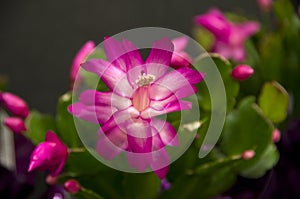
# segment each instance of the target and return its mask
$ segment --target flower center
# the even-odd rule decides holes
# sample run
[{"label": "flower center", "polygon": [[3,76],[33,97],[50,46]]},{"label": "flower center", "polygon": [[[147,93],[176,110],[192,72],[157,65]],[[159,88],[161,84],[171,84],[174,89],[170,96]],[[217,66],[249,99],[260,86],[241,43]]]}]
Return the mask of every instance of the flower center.
[{"label": "flower center", "polygon": [[150,84],[154,82],[155,78],[155,76],[153,75],[144,73],[144,72],[143,70],[136,81],[136,84],[140,87],[144,86],[148,86]]},{"label": "flower center", "polygon": [[132,103],[135,109],[136,108],[140,112],[144,110],[149,106],[150,102],[148,89],[149,85],[155,81],[155,76],[153,75],[144,73],[144,71],[141,71],[141,74],[136,81],[136,83],[138,86],[137,90],[133,93],[132,99]]},{"label": "flower center", "polygon": [[133,107],[140,111],[140,112],[144,110],[149,106],[150,102],[148,90],[148,86],[142,86],[144,87],[140,87],[133,93],[132,100]]}]

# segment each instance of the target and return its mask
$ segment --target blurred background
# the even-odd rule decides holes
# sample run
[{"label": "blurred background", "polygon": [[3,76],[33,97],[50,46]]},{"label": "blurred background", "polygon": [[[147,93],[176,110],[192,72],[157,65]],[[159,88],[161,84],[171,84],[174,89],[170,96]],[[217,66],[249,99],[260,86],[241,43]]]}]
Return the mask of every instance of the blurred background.
[{"label": "blurred background", "polygon": [[253,19],[259,18],[257,5],[255,0],[245,0],[241,1],[231,0],[211,0],[207,1],[201,0],[153,0],[149,1],[133,0],[122,1],[120,0],[46,0],[13,0],[15,1],[1,0],[0,5],[0,73],[9,76],[9,90],[19,95],[25,99],[31,107],[46,113],[55,113],[57,98],[69,88],[69,70],[73,57],[83,44],[88,40],[92,40],[98,43],[102,42],[104,36],[113,35],[126,30],[139,27],[150,26],[154,26],[168,28],[176,30],[191,36],[192,19],[195,15],[206,12],[211,7],[218,7],[224,11],[233,11],[247,16]]}]

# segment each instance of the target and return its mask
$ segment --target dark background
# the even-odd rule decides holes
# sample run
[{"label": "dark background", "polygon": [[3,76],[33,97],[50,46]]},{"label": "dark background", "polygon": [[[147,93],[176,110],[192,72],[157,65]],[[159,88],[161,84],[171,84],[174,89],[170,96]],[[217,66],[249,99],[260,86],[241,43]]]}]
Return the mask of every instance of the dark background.
[{"label": "dark background", "polygon": [[104,36],[117,34],[122,31],[138,27],[149,26],[155,26],[173,29],[189,35],[192,27],[192,20],[193,16],[206,12],[212,6],[218,7],[224,11],[233,11],[246,15],[251,18],[258,18],[258,9],[256,4],[256,0],[209,0],[207,1],[201,0],[83,0],[2,0],[0,3],[0,74],[5,74],[10,78],[9,90],[21,96],[26,99],[31,107],[38,109],[43,112],[54,113],[57,99],[62,94],[69,89],[69,69],[73,58],[77,51],[85,41],[90,40],[100,43]]}]

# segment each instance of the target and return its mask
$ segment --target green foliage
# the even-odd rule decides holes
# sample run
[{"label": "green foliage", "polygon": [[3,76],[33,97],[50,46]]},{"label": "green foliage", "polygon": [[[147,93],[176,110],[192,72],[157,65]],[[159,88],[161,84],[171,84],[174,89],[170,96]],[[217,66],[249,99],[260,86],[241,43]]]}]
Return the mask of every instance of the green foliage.
[{"label": "green foliage", "polygon": [[148,199],[157,199],[160,188],[160,181],[156,175],[152,172],[151,173],[137,174],[125,174],[124,182],[124,186],[126,191],[126,194],[128,199],[141,199],[139,198]]},{"label": "green foliage", "polygon": [[241,173],[242,176],[250,178],[258,178],[263,176],[267,170],[268,170],[274,167],[278,161],[279,159],[279,153],[275,145],[273,144],[269,144],[267,148],[263,153],[259,159],[257,163],[252,166],[248,168],[243,170]]},{"label": "green foliage", "polygon": [[288,94],[285,90],[279,83],[275,82],[269,82],[271,83],[266,83],[263,87],[260,95],[258,101],[259,105],[263,112],[265,116],[269,118],[272,122],[277,123],[282,122],[286,117],[287,116],[288,104],[289,99]]},{"label": "green foliage", "polygon": [[28,129],[28,131],[23,135],[26,135],[34,144],[38,144],[41,142],[45,140],[45,136],[47,131],[51,130],[55,132],[56,132],[56,125],[55,121],[53,117],[49,115],[39,113],[38,111],[31,111],[30,115],[29,116],[26,120],[26,122],[25,122]]},{"label": "green foliage", "polygon": [[[212,93],[209,93],[206,83],[210,83],[213,88],[211,92],[216,95],[224,93],[221,90],[224,88],[216,83],[220,78],[225,87],[227,103],[227,111],[231,110],[234,106],[236,102],[236,98],[239,90],[239,86],[238,82],[231,77],[232,64],[227,60],[223,57],[217,54],[208,54],[199,58],[195,64],[202,72],[207,73],[203,83],[198,85],[199,92],[198,90],[199,105],[206,111],[211,110],[211,97],[214,97],[214,99],[220,99],[224,96],[212,96]],[[215,72],[212,68],[216,66],[220,74]],[[219,105],[224,107],[224,104],[220,101]]]},{"label": "green foliage", "polygon": [[250,160],[246,160],[239,165],[238,170],[242,171],[257,164],[260,159],[267,149],[272,139],[272,133],[274,128],[271,122],[266,119],[262,114],[262,112],[258,106],[254,102],[256,98],[250,97],[241,101],[237,109],[232,111],[227,117],[222,139],[221,146],[222,150],[228,155],[238,155],[242,154],[245,150],[255,150],[255,156]]},{"label": "green foliage", "polygon": [[60,97],[58,102],[57,109],[56,121],[58,133],[63,142],[65,143],[70,147],[76,147],[81,146],[81,143],[76,130],[73,117],[68,111],[68,107],[72,102],[72,95],[70,92],[65,94]]}]

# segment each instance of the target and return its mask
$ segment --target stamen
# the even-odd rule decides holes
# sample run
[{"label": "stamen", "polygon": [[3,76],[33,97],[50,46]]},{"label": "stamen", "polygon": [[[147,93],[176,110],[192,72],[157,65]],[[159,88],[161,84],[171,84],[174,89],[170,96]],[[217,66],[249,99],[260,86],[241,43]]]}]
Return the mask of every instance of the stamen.
[{"label": "stamen", "polygon": [[141,74],[136,81],[136,83],[139,87],[146,86],[147,86],[155,81],[155,76],[153,75],[144,73],[144,71],[142,71]]}]

